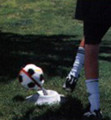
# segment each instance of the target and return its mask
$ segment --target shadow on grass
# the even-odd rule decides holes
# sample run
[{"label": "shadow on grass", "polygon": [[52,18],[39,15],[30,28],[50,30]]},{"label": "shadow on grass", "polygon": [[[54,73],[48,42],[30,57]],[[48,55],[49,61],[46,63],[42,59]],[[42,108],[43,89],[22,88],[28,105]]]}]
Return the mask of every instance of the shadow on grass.
[{"label": "shadow on grass", "polygon": [[21,102],[25,101],[25,98],[24,97],[20,95],[17,95],[13,97],[15,98],[11,99],[15,102]]},{"label": "shadow on grass", "polygon": [[54,35],[50,36],[40,35],[22,35],[10,33],[2,33],[1,31],[0,36],[1,36],[0,43],[0,64],[2,69],[0,69],[0,76],[3,77],[4,80],[2,81],[6,82],[7,81],[7,77],[12,77],[10,78],[16,77],[20,69],[27,64],[30,63],[36,64],[38,66],[42,67],[42,68],[44,71],[46,73],[53,76],[55,75],[59,75],[61,76],[67,71],[62,67],[70,67],[72,64],[74,57],[76,53],[79,42],[78,40],[74,41],[75,38],[76,40],[76,36],[66,35]]},{"label": "shadow on grass", "polygon": [[105,118],[102,119],[104,120],[111,120],[109,117],[105,117]]},{"label": "shadow on grass", "polygon": [[[11,79],[17,77],[17,75],[20,69],[27,64],[30,63],[36,64],[38,66],[42,67],[43,71],[47,74],[51,76],[60,75],[58,76],[64,77],[67,73],[66,67],[71,67],[75,56],[77,51],[77,47],[78,47],[80,41],[78,39],[76,35],[54,35],[50,36],[42,35],[23,35],[10,33],[6,33],[0,32],[0,37],[1,35],[0,42],[0,82],[8,83],[7,82]],[[104,40],[104,41],[101,47],[100,53],[102,53],[106,54],[99,57],[101,60],[110,61],[111,61],[111,49],[110,42]]]},{"label": "shadow on grass", "polygon": [[[79,120],[81,119],[82,111],[83,107],[80,101],[81,100],[79,100],[76,98],[69,97],[67,101],[63,103],[59,106],[58,107],[54,105],[55,106],[39,106],[29,109],[31,110],[26,111],[26,112],[23,117],[19,118],[18,119],[16,115],[13,119],[14,120],[70,120],[68,119],[73,120]],[[38,116],[36,112],[39,108],[40,111],[43,111],[44,107],[47,107],[46,112],[43,113],[39,115]],[[35,115],[34,113],[35,110]]]},{"label": "shadow on grass", "polygon": [[100,49],[100,53],[104,54],[102,55],[101,56],[100,54],[99,59],[106,61],[111,62],[111,41],[108,41],[104,40],[101,45]]}]

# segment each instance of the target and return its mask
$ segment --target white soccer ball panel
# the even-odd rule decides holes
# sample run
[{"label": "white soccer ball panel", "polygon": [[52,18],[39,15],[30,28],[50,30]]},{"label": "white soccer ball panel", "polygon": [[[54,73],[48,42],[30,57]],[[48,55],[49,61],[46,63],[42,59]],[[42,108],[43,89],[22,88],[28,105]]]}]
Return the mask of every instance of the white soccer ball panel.
[{"label": "white soccer ball panel", "polygon": [[44,74],[43,73],[42,69],[33,64],[29,64],[25,66],[24,69],[24,70],[28,72],[29,69],[32,69],[36,72],[40,74]]}]

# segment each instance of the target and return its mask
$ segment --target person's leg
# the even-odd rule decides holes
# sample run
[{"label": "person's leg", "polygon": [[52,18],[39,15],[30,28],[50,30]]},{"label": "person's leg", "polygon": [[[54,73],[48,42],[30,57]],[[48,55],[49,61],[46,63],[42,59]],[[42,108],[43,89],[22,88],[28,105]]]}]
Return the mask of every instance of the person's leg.
[{"label": "person's leg", "polygon": [[90,111],[98,110],[100,107],[100,102],[99,98],[100,100],[99,96],[100,98],[99,94],[98,79],[99,77],[98,68],[99,70],[98,65],[98,60],[99,48],[99,44],[95,45],[86,44],[85,47],[85,70],[86,82],[87,90],[89,94],[89,97],[88,98],[91,105]]},{"label": "person's leg", "polygon": [[85,47],[85,52],[86,50],[85,57],[85,73],[86,79],[92,79],[93,78],[94,79],[99,77],[98,68],[98,60],[99,48],[99,44],[95,45],[86,44]]},{"label": "person's leg", "polygon": [[91,23],[84,23],[84,27],[85,43],[85,73],[86,79],[85,84],[86,82],[87,91],[89,96],[88,97],[90,105],[90,111],[85,114],[84,115],[89,118],[89,117],[93,115],[94,116],[101,119],[100,108],[100,103],[99,86],[99,82],[98,84],[99,76],[99,72],[98,59],[99,49],[99,45],[101,41],[102,38],[107,31],[110,26],[110,25],[99,24]]},{"label": "person's leg", "polygon": [[83,37],[82,39],[78,48],[78,49],[74,62],[72,67],[66,78],[66,80],[64,84],[63,83],[63,88],[68,91],[71,91],[71,93],[74,89],[78,80],[78,78],[80,74],[80,72],[83,66],[84,62],[85,51],[84,46],[85,48],[85,41]]}]

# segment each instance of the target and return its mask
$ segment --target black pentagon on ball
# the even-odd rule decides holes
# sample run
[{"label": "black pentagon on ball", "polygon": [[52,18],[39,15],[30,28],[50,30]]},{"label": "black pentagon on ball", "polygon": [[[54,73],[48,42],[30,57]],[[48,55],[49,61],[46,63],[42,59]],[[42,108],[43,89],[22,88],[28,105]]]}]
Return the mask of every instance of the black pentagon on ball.
[{"label": "black pentagon on ball", "polygon": [[35,73],[33,69],[29,69],[28,72],[31,76],[32,75]]},{"label": "black pentagon on ball", "polygon": [[40,81],[44,80],[44,77],[42,73],[40,76]]},{"label": "black pentagon on ball", "polygon": [[23,80],[23,78],[20,74],[18,77],[20,84]]},{"label": "black pentagon on ball", "polygon": [[36,85],[32,82],[30,82],[28,85],[29,88],[32,88]]}]

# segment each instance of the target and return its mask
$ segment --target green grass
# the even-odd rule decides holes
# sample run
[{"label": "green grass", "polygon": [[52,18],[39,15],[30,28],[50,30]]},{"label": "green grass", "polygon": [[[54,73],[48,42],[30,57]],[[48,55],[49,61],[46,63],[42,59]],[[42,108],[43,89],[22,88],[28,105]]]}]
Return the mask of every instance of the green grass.
[{"label": "green grass", "polygon": [[[1,34],[0,43],[0,91],[0,120],[79,120],[81,113],[83,109],[88,103],[84,80],[85,80],[84,69],[83,69],[75,91],[71,94],[66,93],[62,88],[66,76],[70,70],[71,67],[76,54],[77,48],[83,33],[82,30],[82,22],[73,19],[75,10],[76,0],[14,0],[0,0],[0,36]],[[46,106],[48,105],[40,106],[34,106],[31,102],[30,104],[25,101],[25,97],[32,94],[36,93],[36,91],[26,91],[19,83],[17,77],[20,68],[28,63],[32,63],[43,68],[45,75],[46,80],[44,86],[46,89],[50,89],[58,91],[58,92],[67,96],[68,100],[66,103],[60,105]],[[111,84],[110,86],[111,78],[111,73],[110,75],[111,67],[111,28],[105,36],[101,46],[99,59],[100,67],[100,82],[101,104],[101,109],[103,110],[104,120],[111,120]]]}]

